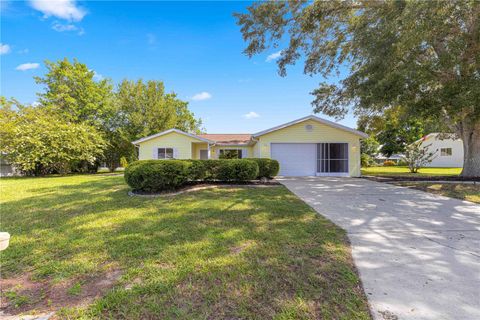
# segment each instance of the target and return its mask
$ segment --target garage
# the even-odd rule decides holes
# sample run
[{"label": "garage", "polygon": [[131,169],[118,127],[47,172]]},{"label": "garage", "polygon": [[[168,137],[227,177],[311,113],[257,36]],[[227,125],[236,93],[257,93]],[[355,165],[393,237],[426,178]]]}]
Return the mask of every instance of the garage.
[{"label": "garage", "polygon": [[312,143],[272,143],[271,148],[271,158],[279,161],[280,167],[279,175],[286,176],[312,176],[316,175],[316,144]]},{"label": "garage", "polygon": [[348,143],[271,143],[271,158],[279,161],[280,166],[280,170],[279,174],[283,176],[313,176],[317,175],[324,176],[346,176],[349,174],[348,151]]}]

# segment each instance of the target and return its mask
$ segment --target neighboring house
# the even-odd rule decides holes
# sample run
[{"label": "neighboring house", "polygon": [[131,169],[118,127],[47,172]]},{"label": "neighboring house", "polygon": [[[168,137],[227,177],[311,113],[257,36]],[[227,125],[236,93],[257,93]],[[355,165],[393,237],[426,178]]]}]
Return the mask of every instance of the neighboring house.
[{"label": "neighboring house", "polygon": [[12,164],[11,164],[5,159],[3,155],[0,155],[0,177],[6,177],[15,176],[19,175],[19,173]]},{"label": "neighboring house", "polygon": [[218,159],[220,154],[228,153],[228,157],[249,158],[270,158],[278,160],[280,164],[280,175],[289,176],[360,176],[360,139],[368,136],[364,133],[333,122],[312,115],[253,134],[203,134],[195,135],[175,129],[168,130],[131,142],[138,147],[140,160],[155,159]]},{"label": "neighboring house", "polygon": [[435,153],[435,157],[432,162],[426,165],[428,167],[463,167],[463,155],[464,157],[463,143],[461,139],[457,139],[453,134],[430,133],[417,141],[422,141],[422,146],[428,146],[429,152]]},{"label": "neighboring house", "polygon": [[404,157],[404,155],[402,154],[393,154],[389,157],[387,157],[387,156],[380,153],[376,155],[374,159],[377,164],[382,164],[387,160],[395,162],[397,165]]}]

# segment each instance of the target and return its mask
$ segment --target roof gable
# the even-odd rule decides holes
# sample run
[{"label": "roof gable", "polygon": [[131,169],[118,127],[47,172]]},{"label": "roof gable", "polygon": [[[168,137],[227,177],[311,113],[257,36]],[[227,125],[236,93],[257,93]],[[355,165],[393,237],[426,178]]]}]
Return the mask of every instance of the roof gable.
[{"label": "roof gable", "polygon": [[204,142],[212,143],[215,142],[205,138],[203,138],[199,136],[185,132],[178,129],[170,129],[156,134],[145,137],[132,142],[132,144],[138,144],[167,134],[175,132],[176,133],[184,135]]},{"label": "roof gable", "polygon": [[255,138],[272,132],[286,128],[291,126],[308,120],[312,120],[331,127],[334,128],[349,132],[353,134],[357,135],[363,138],[367,138],[368,136],[367,134],[362,132],[342,125],[328,120],[317,117],[313,115],[310,115],[284,124],[256,133],[252,135]]}]

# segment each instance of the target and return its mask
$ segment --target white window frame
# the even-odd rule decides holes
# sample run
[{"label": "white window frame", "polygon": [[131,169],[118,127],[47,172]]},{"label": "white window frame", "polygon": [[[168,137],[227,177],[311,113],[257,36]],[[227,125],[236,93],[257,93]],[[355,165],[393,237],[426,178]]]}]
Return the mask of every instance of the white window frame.
[{"label": "white window frame", "polygon": [[[159,147],[156,149],[157,155],[157,159],[162,160],[166,160],[175,159],[175,151],[173,147]],[[167,149],[171,149],[172,158],[167,157]],[[160,156],[160,150],[163,149],[164,149],[164,155],[165,155],[162,159]]]}]

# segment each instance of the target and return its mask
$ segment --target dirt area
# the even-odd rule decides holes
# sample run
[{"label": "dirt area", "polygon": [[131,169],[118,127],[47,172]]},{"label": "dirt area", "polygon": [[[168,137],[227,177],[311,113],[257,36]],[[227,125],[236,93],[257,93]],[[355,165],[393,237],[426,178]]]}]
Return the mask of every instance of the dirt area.
[{"label": "dirt area", "polygon": [[30,313],[43,313],[53,311],[63,307],[74,307],[87,305],[97,298],[103,296],[106,291],[113,287],[122,274],[121,270],[117,269],[111,269],[105,273],[57,282],[48,279],[37,281],[33,280],[30,272],[17,277],[4,279],[0,280],[1,293],[0,309],[6,315],[15,315],[27,312]]}]

